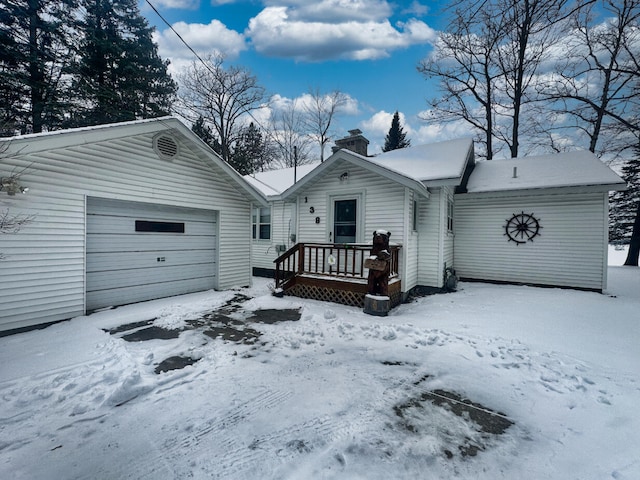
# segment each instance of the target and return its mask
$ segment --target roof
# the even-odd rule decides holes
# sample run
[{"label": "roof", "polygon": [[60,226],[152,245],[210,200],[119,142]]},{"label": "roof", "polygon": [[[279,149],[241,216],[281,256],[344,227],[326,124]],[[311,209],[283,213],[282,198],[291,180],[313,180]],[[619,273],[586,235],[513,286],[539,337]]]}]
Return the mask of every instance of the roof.
[{"label": "roof", "polygon": [[64,148],[144,134],[167,131],[177,135],[182,139],[189,142],[210,165],[214,165],[223,170],[229,177],[250,199],[266,205],[267,201],[261,191],[243,180],[240,174],[220,158],[216,152],[176,117],[167,116],[156,118],[77,128],[0,138],[0,149],[5,142],[18,156],[60,148]]},{"label": "roof", "polygon": [[467,193],[477,193],[569,187],[593,187],[600,191],[619,190],[624,189],[626,184],[619,176],[592,153],[588,151],[574,151],[570,152],[501,160],[482,161],[477,163],[467,183]]},{"label": "roof", "polygon": [[272,197],[280,194],[280,199],[289,197],[319,176],[337,162],[348,162],[383,176],[413,189],[425,197],[430,196],[426,186],[459,185],[463,182],[464,175],[468,165],[474,162],[472,138],[464,138],[395,150],[383,153],[375,157],[364,156],[346,149],[338,150],[323,163],[307,165],[310,170],[303,170],[303,175],[298,174],[298,182],[294,185],[292,179],[292,169],[287,169],[261,173],[252,178],[244,177],[265,194]]},{"label": "roof", "polygon": [[[294,167],[260,172],[242,177],[255,188],[267,196],[272,196],[280,194],[289,188],[294,184]],[[298,181],[317,167],[320,163],[316,162],[314,163],[300,165],[295,168],[295,176]]]},{"label": "roof", "polygon": [[383,153],[374,157],[367,157],[370,161],[402,174],[420,181],[428,185],[441,184],[445,181],[450,180],[457,182],[462,178],[470,156],[473,151],[473,138],[461,138],[446,141],[399,149]]}]

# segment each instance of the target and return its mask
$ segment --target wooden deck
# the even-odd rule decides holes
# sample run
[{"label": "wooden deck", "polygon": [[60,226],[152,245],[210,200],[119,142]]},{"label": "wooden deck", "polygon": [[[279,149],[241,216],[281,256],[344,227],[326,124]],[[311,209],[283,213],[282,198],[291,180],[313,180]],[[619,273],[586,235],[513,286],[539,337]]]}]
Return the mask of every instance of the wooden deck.
[{"label": "wooden deck", "polygon": [[[276,267],[275,288],[289,295],[362,307],[367,290],[368,271],[364,266],[364,260],[370,256],[371,244],[340,244],[298,243],[275,260]],[[398,274],[398,263],[400,246],[390,246],[391,256],[389,291],[392,307],[401,303],[401,280]]]}]

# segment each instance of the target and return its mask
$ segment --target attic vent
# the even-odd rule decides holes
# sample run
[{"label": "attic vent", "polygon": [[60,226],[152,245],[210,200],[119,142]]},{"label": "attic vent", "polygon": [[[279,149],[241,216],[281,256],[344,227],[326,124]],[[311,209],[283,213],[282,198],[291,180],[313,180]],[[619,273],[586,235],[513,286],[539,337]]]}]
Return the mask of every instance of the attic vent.
[{"label": "attic vent", "polygon": [[153,141],[154,143],[154,149],[160,158],[167,160],[172,160],[178,155],[179,151],[178,144],[175,139],[171,136],[166,134],[162,134],[155,137]]}]

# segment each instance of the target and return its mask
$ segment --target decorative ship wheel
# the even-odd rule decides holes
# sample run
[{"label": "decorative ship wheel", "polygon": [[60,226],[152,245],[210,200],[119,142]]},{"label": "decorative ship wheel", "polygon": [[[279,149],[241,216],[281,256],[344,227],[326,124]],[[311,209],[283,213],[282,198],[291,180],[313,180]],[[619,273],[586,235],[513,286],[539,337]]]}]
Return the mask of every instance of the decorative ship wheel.
[{"label": "decorative ship wheel", "polygon": [[515,214],[508,220],[505,226],[505,233],[508,237],[509,241],[513,241],[517,244],[523,244],[528,241],[532,241],[538,235],[541,228],[539,221],[539,219],[534,218],[533,213],[527,214],[523,211],[519,214]]}]

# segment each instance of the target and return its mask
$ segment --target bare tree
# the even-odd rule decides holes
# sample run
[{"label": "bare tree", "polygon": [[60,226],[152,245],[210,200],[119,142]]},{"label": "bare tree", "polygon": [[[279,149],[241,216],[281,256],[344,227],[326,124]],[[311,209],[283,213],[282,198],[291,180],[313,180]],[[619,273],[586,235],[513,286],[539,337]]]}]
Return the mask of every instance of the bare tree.
[{"label": "bare tree", "polygon": [[[0,209],[0,235],[17,233],[23,227],[33,221],[34,215],[12,214],[8,207]],[[13,171],[6,177],[0,170],[0,194],[6,194],[12,196],[17,194],[26,192],[26,189],[22,188],[19,183],[20,177],[27,168],[17,171]],[[0,145],[0,164],[2,164],[2,160],[14,155],[8,153],[10,145],[10,141]],[[0,251],[0,261],[7,257]]]},{"label": "bare tree", "polygon": [[304,106],[305,114],[304,122],[311,136],[319,143],[320,149],[320,161],[324,162],[324,149],[326,145],[331,139],[331,123],[341,107],[343,107],[348,102],[348,96],[337,89],[327,94],[323,94],[317,89],[309,91],[309,102]]},{"label": "bare tree", "polygon": [[426,76],[440,80],[442,98],[431,101],[432,109],[428,119],[435,121],[463,120],[473,126],[482,138],[487,158],[491,159],[501,147],[494,144],[494,139],[508,147],[512,158],[519,155],[522,131],[534,127],[537,114],[533,111],[527,112],[525,107],[538,101],[536,83],[558,32],[556,25],[567,18],[570,0],[468,0],[457,4],[446,30],[441,36],[433,54],[419,64],[418,70]]},{"label": "bare tree", "polygon": [[[640,82],[640,0],[604,0],[596,11],[594,4],[586,4],[573,17],[570,47],[564,59],[559,60],[555,73],[546,87],[546,94],[554,104],[556,112],[574,118],[574,125],[585,134],[589,143],[588,149],[592,152],[615,157],[623,151],[636,145],[640,135],[638,87]],[[606,18],[598,19],[597,12],[604,14]]]},{"label": "bare tree", "polygon": [[461,120],[471,125],[478,133],[478,141],[484,145],[486,158],[490,160],[494,155],[493,137],[494,133],[494,118],[493,101],[494,85],[500,73],[494,60],[497,47],[503,35],[502,26],[492,21],[491,12],[479,6],[465,4],[452,12],[452,18],[445,32],[441,33],[433,53],[418,64],[418,71],[427,77],[440,80],[441,97],[428,100],[433,110],[421,117],[425,121],[446,122]]},{"label": "bare tree", "polygon": [[253,111],[262,107],[265,99],[265,90],[257,83],[257,78],[244,67],[232,66],[225,69],[223,65],[224,58],[218,55],[207,58],[204,63],[194,61],[188,70],[180,78],[181,86],[179,92],[180,99],[186,115],[190,116],[194,121],[201,115],[207,123],[212,125],[220,143],[222,156],[225,161],[230,160],[231,148],[243,124],[241,119]]},{"label": "bare tree", "polygon": [[310,153],[311,138],[305,133],[305,125],[303,119],[303,114],[297,100],[286,103],[283,107],[274,109],[271,116],[270,127],[270,136],[279,153],[278,160],[273,161],[271,166],[283,168],[290,167],[311,162]]}]

